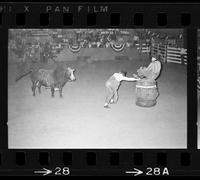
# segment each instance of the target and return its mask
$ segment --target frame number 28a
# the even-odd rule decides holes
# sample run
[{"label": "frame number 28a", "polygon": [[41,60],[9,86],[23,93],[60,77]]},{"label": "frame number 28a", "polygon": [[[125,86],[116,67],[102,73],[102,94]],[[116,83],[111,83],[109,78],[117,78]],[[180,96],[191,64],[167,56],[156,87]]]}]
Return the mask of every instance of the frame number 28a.
[{"label": "frame number 28a", "polygon": [[169,175],[169,171],[167,167],[163,168],[155,167],[156,168],[148,167],[146,169],[146,175],[149,176],[158,176]]}]

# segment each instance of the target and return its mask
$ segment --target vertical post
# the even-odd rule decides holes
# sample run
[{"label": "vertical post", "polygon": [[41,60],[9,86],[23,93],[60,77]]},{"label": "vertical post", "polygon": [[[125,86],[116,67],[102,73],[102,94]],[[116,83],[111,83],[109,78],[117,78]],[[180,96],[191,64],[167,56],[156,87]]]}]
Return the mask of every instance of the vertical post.
[{"label": "vertical post", "polygon": [[152,54],[152,44],[150,42],[149,47],[149,58],[151,58]]},{"label": "vertical post", "polygon": [[160,58],[160,62],[162,60],[161,56],[161,52],[160,48],[161,50],[161,46],[159,43],[158,50],[157,56],[159,60]]},{"label": "vertical post", "polygon": [[[8,149],[8,128],[7,124],[8,120],[8,99],[7,101],[8,93],[7,88],[0,88],[0,93],[2,105],[1,103],[1,117],[0,136],[0,146],[2,150],[4,149]],[[1,87],[8,87],[7,77],[8,73],[7,74],[8,63],[7,59],[8,51],[8,32],[7,28],[3,27],[1,28],[0,29],[0,45],[1,43],[0,50],[1,63],[0,70],[0,77]]]},{"label": "vertical post", "polygon": [[184,65],[184,49],[182,47],[180,50],[181,62],[181,64]]},{"label": "vertical post", "polygon": [[155,43],[153,43],[152,50],[152,56],[156,55],[155,54]]},{"label": "vertical post", "polygon": [[139,42],[139,50],[141,54],[142,51],[142,39],[140,39]]},{"label": "vertical post", "polygon": [[165,58],[164,63],[167,63],[167,46],[166,44],[164,49],[165,53],[165,57],[163,58]]},{"label": "vertical post", "polygon": [[197,30],[194,28],[189,28],[191,29],[187,29],[187,43],[188,47],[187,48],[188,54],[187,71],[187,118],[187,132],[188,136],[187,143],[187,149],[190,150],[197,149],[197,125],[196,127],[198,117],[197,114],[197,67],[197,47],[196,49],[197,43]]},{"label": "vertical post", "polygon": [[167,62],[168,57],[168,45],[166,45],[166,64],[168,61]]},{"label": "vertical post", "polygon": [[[39,61],[41,61],[41,46],[39,42],[39,50],[38,51],[39,55],[38,58],[39,56]],[[43,62],[43,59],[42,60]]]},{"label": "vertical post", "polygon": [[157,49],[157,54],[156,55],[157,59],[161,60],[160,59],[159,54],[160,48],[160,44],[158,44]]}]

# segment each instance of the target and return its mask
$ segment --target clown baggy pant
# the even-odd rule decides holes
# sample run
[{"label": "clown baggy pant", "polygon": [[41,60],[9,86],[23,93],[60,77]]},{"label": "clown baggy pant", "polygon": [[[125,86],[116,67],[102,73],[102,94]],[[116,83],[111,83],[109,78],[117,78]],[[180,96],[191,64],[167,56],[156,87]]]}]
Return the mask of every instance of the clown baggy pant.
[{"label": "clown baggy pant", "polygon": [[106,96],[105,103],[107,104],[112,103],[116,103],[118,100],[118,91],[120,84],[119,80],[118,82],[114,77],[112,77],[105,83],[106,89]]}]

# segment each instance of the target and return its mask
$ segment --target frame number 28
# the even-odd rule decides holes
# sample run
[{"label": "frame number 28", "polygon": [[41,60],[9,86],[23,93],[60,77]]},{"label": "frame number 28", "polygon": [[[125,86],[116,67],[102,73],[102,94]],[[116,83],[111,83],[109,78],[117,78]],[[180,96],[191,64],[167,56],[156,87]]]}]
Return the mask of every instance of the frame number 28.
[{"label": "frame number 28", "polygon": [[67,167],[62,167],[64,168],[58,167],[55,168],[55,173],[54,174],[58,176],[62,176],[60,175],[66,176],[70,174],[70,169]]}]

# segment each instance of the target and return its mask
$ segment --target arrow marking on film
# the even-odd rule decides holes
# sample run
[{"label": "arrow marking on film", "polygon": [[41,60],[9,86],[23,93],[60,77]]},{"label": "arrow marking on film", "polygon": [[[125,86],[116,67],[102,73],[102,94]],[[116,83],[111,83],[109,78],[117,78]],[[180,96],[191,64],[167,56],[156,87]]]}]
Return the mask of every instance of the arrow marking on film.
[{"label": "arrow marking on film", "polygon": [[144,173],[142,172],[144,171],[142,171],[138,169],[134,168],[134,170],[132,171],[127,171],[124,173],[130,174],[134,174],[134,176],[136,176]]},{"label": "arrow marking on film", "polygon": [[48,169],[44,168],[42,169],[44,170],[38,171],[34,171],[34,173],[42,173],[43,175],[44,176],[52,173],[52,171]]}]

